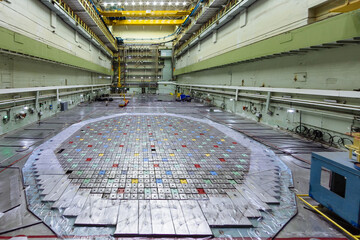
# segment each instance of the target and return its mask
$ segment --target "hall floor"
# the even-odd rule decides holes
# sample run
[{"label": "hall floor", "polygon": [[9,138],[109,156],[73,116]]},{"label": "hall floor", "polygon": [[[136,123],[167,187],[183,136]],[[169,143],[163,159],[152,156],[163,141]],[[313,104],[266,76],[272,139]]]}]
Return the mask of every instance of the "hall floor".
[{"label": "hall floor", "polygon": [[[333,239],[344,239],[343,235],[317,215],[304,208],[294,197],[294,193],[308,193],[310,152],[337,151],[242,117],[194,102],[176,102],[169,96],[141,95],[131,99],[127,107],[119,109],[117,99],[106,106],[104,102],[85,103],[25,128],[5,135],[0,140],[0,182],[3,190],[0,194],[0,211],[4,214],[0,219],[0,236],[31,235],[37,237],[46,236],[51,239],[57,236],[105,236],[126,237],[131,236],[234,237],[267,238],[277,235],[276,239],[296,237],[319,237]],[[76,197],[76,204],[72,203]]]}]

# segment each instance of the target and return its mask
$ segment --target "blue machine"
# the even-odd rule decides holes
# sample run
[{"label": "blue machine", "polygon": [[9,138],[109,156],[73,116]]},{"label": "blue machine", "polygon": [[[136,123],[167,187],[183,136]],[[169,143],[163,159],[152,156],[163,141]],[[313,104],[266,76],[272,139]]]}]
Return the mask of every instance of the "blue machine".
[{"label": "blue machine", "polygon": [[[328,152],[324,153],[313,153],[312,158],[310,178],[310,183],[309,196],[350,223],[351,224],[356,227],[360,227],[360,171],[355,168],[353,162],[348,157],[348,153],[344,152]],[[329,187],[321,185],[322,168],[330,171],[330,182]]]}]

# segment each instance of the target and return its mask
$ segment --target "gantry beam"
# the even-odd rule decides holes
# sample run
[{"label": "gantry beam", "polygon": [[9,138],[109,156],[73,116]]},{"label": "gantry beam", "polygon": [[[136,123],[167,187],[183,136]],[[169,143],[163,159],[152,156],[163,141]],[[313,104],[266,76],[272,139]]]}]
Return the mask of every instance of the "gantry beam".
[{"label": "gantry beam", "polygon": [[183,17],[189,15],[191,12],[191,10],[179,10],[159,11],[115,11],[103,11],[99,9],[98,9],[101,15],[105,17]]},{"label": "gantry beam", "polygon": [[151,19],[147,20],[115,20],[111,21],[107,20],[104,19],[107,25],[119,26],[120,25],[181,25],[184,21],[183,19],[179,20],[155,20]]},{"label": "gantry beam", "polygon": [[347,0],[345,4],[346,5],[344,5],[331,9],[330,12],[335,12],[344,13],[356,10],[360,8],[360,0],[357,0],[353,2],[351,2]]}]

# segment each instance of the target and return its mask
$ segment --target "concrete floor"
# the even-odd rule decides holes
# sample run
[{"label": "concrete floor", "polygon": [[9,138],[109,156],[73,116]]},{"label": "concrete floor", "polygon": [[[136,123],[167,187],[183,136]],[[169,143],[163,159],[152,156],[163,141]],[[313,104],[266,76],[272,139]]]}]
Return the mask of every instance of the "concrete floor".
[{"label": "concrete floor", "polygon": [[[244,119],[231,113],[222,113],[218,111],[209,111],[210,108],[198,103],[179,103],[171,102],[167,96],[139,96],[129,100],[130,104],[125,108],[118,108],[116,101],[112,102],[106,107],[104,102],[84,103],[66,112],[59,113],[48,119],[44,119],[40,125],[35,124],[5,135],[0,140],[0,185],[11,176],[11,189],[0,192],[0,203],[11,203],[0,205],[0,213],[5,210],[13,216],[12,220],[6,221],[8,231],[1,233],[2,238],[8,236],[25,235],[44,236],[48,239],[55,239],[52,232],[37,218],[27,211],[25,201],[23,187],[19,170],[23,167],[29,155],[43,142],[71,124],[90,119],[124,112],[133,113],[171,113],[198,118],[207,118],[224,124],[234,129],[241,128],[241,123],[246,125],[248,133],[254,135],[254,127],[270,134],[275,131],[283,136],[286,142],[290,139],[305,144],[303,149],[296,147],[297,152],[291,151],[291,146],[272,148],[279,157],[291,170],[293,174],[295,193],[308,193],[310,165],[302,160],[309,157],[309,152],[304,151],[311,144],[317,151],[328,150],[317,144],[307,143],[300,139],[277,130],[273,130],[249,120]],[[284,228],[275,239],[303,237],[311,238],[346,239],[343,235],[317,215],[304,208],[303,204],[298,202],[298,213]],[[265,141],[269,138],[263,135],[255,138]],[[34,134],[34,130],[37,134],[35,139],[25,134]],[[302,161],[294,157],[301,155]]]}]

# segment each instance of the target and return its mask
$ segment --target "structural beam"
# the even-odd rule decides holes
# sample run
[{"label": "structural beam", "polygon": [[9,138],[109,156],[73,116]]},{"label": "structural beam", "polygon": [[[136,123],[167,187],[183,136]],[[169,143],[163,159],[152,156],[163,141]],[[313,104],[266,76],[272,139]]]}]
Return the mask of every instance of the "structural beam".
[{"label": "structural beam", "polygon": [[347,0],[345,5],[344,5],[331,9],[330,12],[333,12],[344,13],[356,10],[360,8],[360,0],[357,0],[353,2],[349,2],[349,0]]},{"label": "structural beam", "polygon": [[152,11],[148,10],[144,11],[105,11],[99,10],[100,14],[104,17],[183,17],[189,15],[191,12],[191,10],[186,11],[182,10],[178,10],[158,11]]},{"label": "structural beam", "polygon": [[106,24],[109,25],[117,25],[115,26],[124,25],[180,25],[185,21],[183,20],[156,20],[150,19],[148,20],[112,20],[114,21],[105,20]]}]

